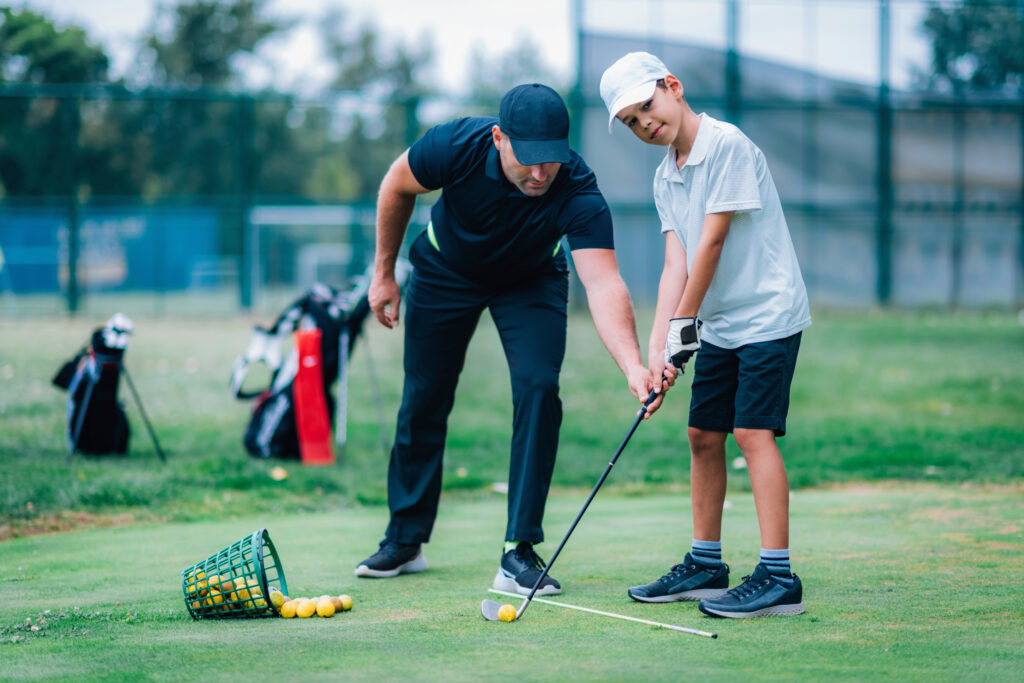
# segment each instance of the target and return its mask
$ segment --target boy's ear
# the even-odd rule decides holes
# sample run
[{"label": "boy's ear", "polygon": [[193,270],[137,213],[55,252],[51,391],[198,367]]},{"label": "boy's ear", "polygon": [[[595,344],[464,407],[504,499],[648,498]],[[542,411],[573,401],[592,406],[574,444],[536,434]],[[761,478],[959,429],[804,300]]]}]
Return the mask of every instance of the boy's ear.
[{"label": "boy's ear", "polygon": [[664,79],[665,83],[669,90],[675,97],[682,97],[684,93],[684,88],[680,81],[674,75],[668,74]]}]

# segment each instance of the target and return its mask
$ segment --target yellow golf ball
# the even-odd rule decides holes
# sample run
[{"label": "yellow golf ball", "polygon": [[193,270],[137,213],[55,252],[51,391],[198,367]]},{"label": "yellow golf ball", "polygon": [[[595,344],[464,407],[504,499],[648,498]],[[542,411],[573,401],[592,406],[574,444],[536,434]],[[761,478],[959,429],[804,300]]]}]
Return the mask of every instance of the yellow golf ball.
[{"label": "yellow golf ball", "polygon": [[346,611],[351,610],[353,606],[353,599],[349,596],[344,594],[338,597],[339,601],[341,604],[341,610]]},{"label": "yellow golf ball", "polygon": [[317,610],[317,604],[310,600],[304,600],[297,605],[296,613],[298,617],[303,618],[311,617]]},{"label": "yellow golf ball", "polygon": [[289,601],[284,603],[281,607],[280,611],[280,615],[285,618],[292,618],[296,616],[296,603],[293,601]]},{"label": "yellow golf ball", "polygon": [[319,616],[325,618],[332,617],[335,613],[335,609],[333,604],[329,598],[322,598],[317,604],[316,611]]},{"label": "yellow golf ball", "polygon": [[506,622],[511,622],[515,620],[517,615],[515,607],[510,604],[505,604],[500,607],[498,613],[499,619]]}]

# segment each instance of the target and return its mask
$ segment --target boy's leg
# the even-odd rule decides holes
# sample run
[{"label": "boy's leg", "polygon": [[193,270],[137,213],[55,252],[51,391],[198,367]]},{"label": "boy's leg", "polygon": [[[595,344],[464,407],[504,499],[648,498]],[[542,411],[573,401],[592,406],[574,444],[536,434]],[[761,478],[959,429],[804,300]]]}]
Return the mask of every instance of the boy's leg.
[{"label": "boy's leg", "polygon": [[789,549],[788,529],[789,521],[789,490],[787,474],[781,453],[776,442],[774,431],[765,429],[738,429],[734,430],[734,437],[746,461],[753,491],[761,537],[761,547],[771,549]]},{"label": "boy's leg", "polygon": [[649,584],[631,587],[626,594],[640,602],[663,602],[706,599],[721,596],[728,589],[729,569],[721,560],[721,525],[727,475],[725,461],[725,440],[732,423],[737,364],[733,352],[705,342],[695,362],[688,433],[691,451],[691,489],[694,526],[692,551],[685,554],[682,562],[672,566],[666,574]]},{"label": "boy's leg", "polygon": [[755,500],[762,540],[761,561],[744,583],[721,598],[702,601],[699,606],[701,611],[712,616],[742,618],[748,617],[796,615],[804,612],[801,580],[790,571],[788,530],[789,492],[787,474],[775,437],[784,435],[790,387],[800,340],[799,334],[789,338],[744,346],[737,349],[739,367],[734,436],[747,462]]},{"label": "boy's leg", "polygon": [[690,427],[688,433],[691,451],[691,493],[694,539],[709,541],[720,541],[723,509],[727,480],[727,473],[725,459],[725,442],[727,434],[723,432],[707,431]]}]

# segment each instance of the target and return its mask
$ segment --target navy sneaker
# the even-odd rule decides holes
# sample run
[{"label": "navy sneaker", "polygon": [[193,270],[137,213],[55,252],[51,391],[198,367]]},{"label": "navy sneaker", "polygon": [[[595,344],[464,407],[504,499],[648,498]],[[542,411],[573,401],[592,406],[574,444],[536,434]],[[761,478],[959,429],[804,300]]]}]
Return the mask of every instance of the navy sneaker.
[{"label": "navy sneaker", "polygon": [[674,565],[664,576],[647,585],[630,587],[627,592],[630,597],[637,601],[650,603],[695,600],[720,597],[728,591],[729,569],[727,564],[712,567],[696,562],[688,552],[682,563]]},{"label": "navy sneaker", "polygon": [[[508,592],[515,592],[522,595],[528,595],[543,571],[546,565],[529,542],[520,542],[515,548],[503,553],[498,570],[493,583],[493,588]],[[561,594],[561,589],[559,582],[550,576],[546,576],[534,595],[540,596]]]},{"label": "navy sneaker", "polygon": [[358,565],[354,572],[356,576],[374,578],[387,578],[396,576],[403,573],[413,573],[425,571],[427,567],[427,562],[422,552],[420,544],[401,544],[384,538],[380,545],[378,551]]},{"label": "navy sneaker", "polygon": [[744,578],[744,583],[730,590],[722,598],[703,600],[699,603],[699,611],[714,617],[743,618],[798,615],[805,611],[802,601],[802,585],[798,575],[792,574],[793,584],[788,586],[782,583],[762,564],[758,564],[753,574]]}]

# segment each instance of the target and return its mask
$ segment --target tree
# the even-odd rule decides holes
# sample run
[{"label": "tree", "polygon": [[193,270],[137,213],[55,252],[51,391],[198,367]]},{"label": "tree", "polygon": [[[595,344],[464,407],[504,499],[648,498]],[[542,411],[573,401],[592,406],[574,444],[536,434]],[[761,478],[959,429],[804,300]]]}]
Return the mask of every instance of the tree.
[{"label": "tree", "polygon": [[[98,160],[90,155],[83,157],[71,153],[82,137],[87,135],[76,99],[12,95],[0,98],[0,194],[23,195],[56,195],[79,191],[79,178],[88,173],[103,176],[102,158],[98,169],[90,169],[90,164]],[[31,11],[2,8],[0,12],[0,82],[31,84],[81,83],[106,80],[110,61],[102,48],[91,43],[83,30],[75,26],[61,29],[43,15]]]},{"label": "tree", "polygon": [[921,28],[932,40],[932,72],[929,76],[931,85],[962,86],[988,90],[1009,89],[1019,92],[1024,88],[1024,12],[1017,3],[1003,3],[990,0],[968,0],[954,7],[933,6],[927,11]]},{"label": "tree", "polygon": [[524,83],[540,82],[564,93],[566,89],[551,67],[544,62],[540,49],[529,36],[519,36],[517,43],[503,53],[489,59],[479,44],[473,48],[469,63],[469,92],[474,111],[484,115],[495,115],[502,95],[514,86]]},{"label": "tree", "polygon": [[175,5],[159,4],[149,35],[143,43],[152,52],[153,62],[148,81],[154,85],[173,85],[194,88],[226,87],[236,85],[238,75],[234,68],[234,62],[238,56],[245,54],[253,55],[264,41],[290,27],[291,21],[271,18],[267,15],[268,0],[196,0],[181,2]]},{"label": "tree", "polygon": [[348,187],[338,187],[340,197],[346,199],[368,199],[374,196],[381,179],[391,163],[420,133],[417,116],[419,100],[430,91],[422,84],[433,63],[433,46],[427,41],[416,47],[400,43],[385,44],[374,25],[349,26],[343,13],[333,10],[321,20],[322,36],[333,71],[331,87],[343,91],[342,98],[351,117],[341,123],[344,130],[331,157],[323,159],[315,174],[320,185],[328,178],[337,178]]}]

